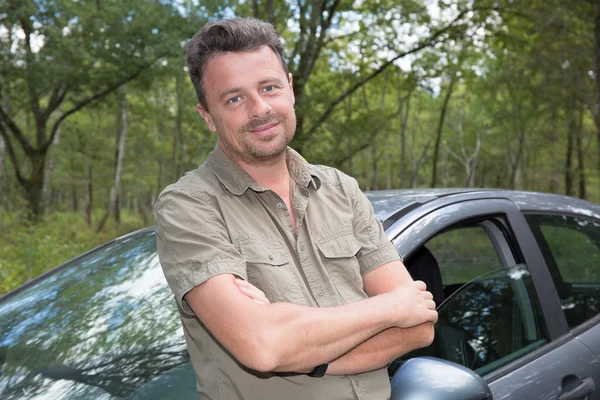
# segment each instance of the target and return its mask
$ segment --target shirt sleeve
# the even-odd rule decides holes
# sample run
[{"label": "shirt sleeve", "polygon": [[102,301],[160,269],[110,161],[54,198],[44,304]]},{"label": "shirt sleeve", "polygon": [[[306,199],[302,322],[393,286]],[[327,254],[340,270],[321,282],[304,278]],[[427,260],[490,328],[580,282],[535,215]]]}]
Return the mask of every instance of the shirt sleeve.
[{"label": "shirt sleeve", "polygon": [[353,230],[355,238],[359,241],[361,248],[356,256],[359,262],[361,275],[363,276],[369,272],[387,263],[401,259],[399,254],[385,234],[382,224],[375,216],[371,203],[360,189],[356,180],[353,178],[348,177],[349,181],[347,185],[347,189],[351,198],[354,213],[353,224]]},{"label": "shirt sleeve", "polygon": [[214,204],[208,196],[200,194],[189,193],[179,190],[174,190],[161,194],[155,208],[155,225],[159,258],[165,277],[181,308],[186,314],[195,315],[184,299],[184,295],[210,278],[220,274],[232,274],[247,279],[246,265],[245,261],[232,243],[222,217]]}]

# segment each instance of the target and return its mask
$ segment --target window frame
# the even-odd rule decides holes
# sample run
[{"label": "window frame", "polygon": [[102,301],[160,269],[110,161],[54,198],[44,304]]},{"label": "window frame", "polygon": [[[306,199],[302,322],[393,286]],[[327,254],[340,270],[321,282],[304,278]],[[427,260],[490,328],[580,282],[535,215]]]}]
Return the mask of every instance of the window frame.
[{"label": "window frame", "polygon": [[479,193],[477,198],[467,194],[437,199],[408,213],[387,229],[389,237],[402,257],[407,258],[432,237],[446,229],[469,220],[479,219],[490,222],[483,224],[503,266],[521,263],[526,264],[529,270],[537,298],[549,337],[549,343],[485,375],[484,379],[489,383],[519,368],[534,359],[571,339],[568,335],[569,329],[553,281],[537,243],[519,207],[511,200],[489,193]]},{"label": "window frame", "polygon": [[[531,210],[526,210],[522,211],[523,218],[533,236],[537,243],[533,230],[526,219],[526,215],[538,215],[562,217],[581,218],[590,219],[600,224],[600,219],[595,215],[581,213],[561,211],[555,211],[544,209],[537,210],[533,209]],[[569,328],[563,311],[563,316],[567,325],[567,331],[574,335],[580,335],[595,327],[600,324],[600,314],[595,316],[575,327]],[[552,268],[556,268],[557,272],[560,273],[560,269],[558,265],[549,266],[542,254],[543,261],[549,271]],[[544,241],[544,245],[548,251],[551,251],[550,247],[543,235],[541,236]]]}]

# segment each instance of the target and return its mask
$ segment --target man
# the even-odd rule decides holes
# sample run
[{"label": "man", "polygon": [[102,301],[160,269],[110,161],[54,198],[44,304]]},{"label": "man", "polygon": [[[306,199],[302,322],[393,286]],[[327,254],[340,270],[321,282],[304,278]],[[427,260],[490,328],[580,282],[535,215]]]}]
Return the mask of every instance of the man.
[{"label": "man", "polygon": [[310,165],[288,146],[295,132],[294,98],[291,75],[287,72],[282,47],[272,25],[253,19],[234,19],[207,24],[187,45],[188,70],[199,100],[197,108],[209,129],[217,134],[217,146],[204,164],[164,190],[157,201],[155,217],[159,256],[166,277],[176,298],[201,397],[213,400],[258,399],[389,399],[390,387],[385,366],[401,354],[430,344],[437,315],[432,297],[422,282],[413,282],[373,214],[372,208],[354,180],[334,168]]}]

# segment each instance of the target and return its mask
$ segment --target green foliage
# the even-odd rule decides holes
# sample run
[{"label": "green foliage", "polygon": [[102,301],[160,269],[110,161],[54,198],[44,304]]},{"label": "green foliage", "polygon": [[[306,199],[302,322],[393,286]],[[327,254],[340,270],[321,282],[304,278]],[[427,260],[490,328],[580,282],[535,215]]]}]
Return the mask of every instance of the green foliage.
[{"label": "green foliage", "polygon": [[[61,115],[87,98],[139,71],[127,85],[128,132],[123,161],[120,201],[125,227],[129,217],[139,219],[135,226],[151,225],[153,201],[163,188],[204,161],[216,142],[195,110],[196,96],[185,71],[185,43],[206,21],[235,16],[255,16],[272,21],[284,41],[287,60],[294,79],[298,128],[294,145],[310,162],[332,165],[356,177],[363,189],[428,187],[437,160],[437,186],[501,187],[572,194],[598,202],[600,198],[600,121],[595,114],[599,81],[595,77],[595,10],[587,1],[569,5],[563,1],[498,2],[493,0],[324,1],[316,8],[314,2],[153,0],[37,1],[0,0],[0,104],[34,148],[48,140],[51,127]],[[7,150],[0,149],[0,212],[10,229],[0,235],[3,288],[13,287],[89,247],[126,230],[113,228],[100,234],[103,239],[94,242],[83,221],[89,207],[97,220],[104,213],[115,178],[115,161],[122,112],[116,93],[109,93],[65,118],[45,158],[47,218],[38,226],[29,226],[16,218],[27,209],[28,187],[18,180]],[[9,133],[22,176],[40,178],[39,153],[28,154],[4,122],[0,124]],[[50,110],[44,129],[40,129],[31,95],[38,98],[41,109]],[[22,29],[29,26],[30,42],[42,46],[29,51]],[[60,88],[65,89],[63,103],[48,108]],[[438,157],[433,153],[438,131],[441,138]],[[82,233],[58,244],[72,232]],[[59,261],[55,253],[70,254]],[[452,88],[446,108],[443,100]]]},{"label": "green foliage", "polygon": [[[25,219],[17,213],[3,213],[0,222],[0,295],[13,289],[54,267],[80,254],[114,238],[144,227],[142,220],[136,215],[122,214],[122,223],[118,226],[112,221],[103,232],[95,233],[95,227],[88,227],[80,214],[55,212],[46,217],[42,223],[35,225]],[[96,219],[100,218],[99,214]]]}]

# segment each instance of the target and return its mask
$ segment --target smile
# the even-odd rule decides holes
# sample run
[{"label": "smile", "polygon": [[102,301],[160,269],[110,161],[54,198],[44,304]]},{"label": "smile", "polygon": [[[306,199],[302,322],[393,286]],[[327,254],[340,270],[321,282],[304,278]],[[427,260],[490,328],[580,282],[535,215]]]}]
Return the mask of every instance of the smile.
[{"label": "smile", "polygon": [[261,126],[255,129],[249,131],[251,132],[251,133],[263,135],[272,133],[273,132],[273,128],[279,124],[279,122],[274,122],[269,124]]}]

